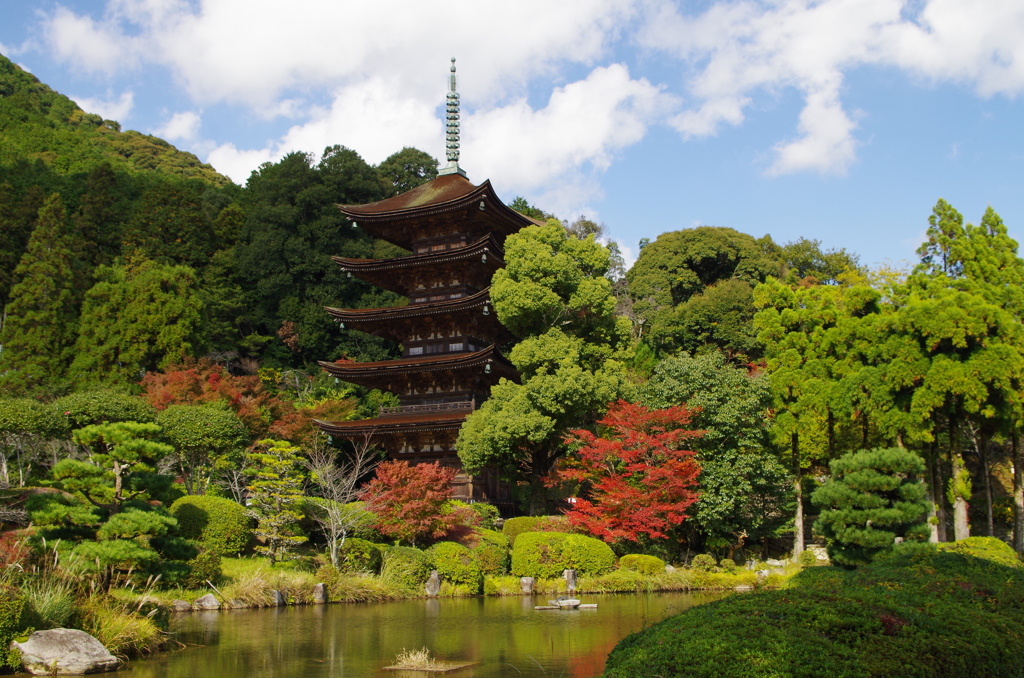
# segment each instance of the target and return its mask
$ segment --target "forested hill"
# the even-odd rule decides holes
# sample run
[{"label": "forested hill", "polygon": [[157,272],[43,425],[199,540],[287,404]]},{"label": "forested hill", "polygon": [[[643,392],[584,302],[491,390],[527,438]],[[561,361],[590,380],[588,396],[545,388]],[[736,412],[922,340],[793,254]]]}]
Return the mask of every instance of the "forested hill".
[{"label": "forested hill", "polygon": [[386,198],[436,176],[437,161],[417,149],[402,149],[377,166],[370,166],[353,150],[333,145],[318,155],[297,151],[255,170],[243,188],[163,140],[135,132],[121,132],[119,124],[82,111],[76,104],[0,56],[0,310],[0,393],[50,398],[74,390],[111,386],[133,388],[144,373],[206,356],[239,370],[253,372],[259,367],[316,369],[316,360],[382,358],[395,349],[380,340],[336,327],[323,306],[362,307],[401,303],[396,298],[340,273],[330,256],[391,256],[397,250],[351,226],[335,207],[339,203],[364,203]]},{"label": "forested hill", "polygon": [[56,92],[0,54],[0,165],[6,170],[20,162],[40,160],[60,175],[85,173],[105,160],[116,168],[124,168],[130,171],[156,171],[184,178],[196,178],[217,186],[227,185],[231,181],[200,160],[194,155],[177,149],[162,139],[130,130],[122,132],[118,123],[84,111],[70,99]]}]

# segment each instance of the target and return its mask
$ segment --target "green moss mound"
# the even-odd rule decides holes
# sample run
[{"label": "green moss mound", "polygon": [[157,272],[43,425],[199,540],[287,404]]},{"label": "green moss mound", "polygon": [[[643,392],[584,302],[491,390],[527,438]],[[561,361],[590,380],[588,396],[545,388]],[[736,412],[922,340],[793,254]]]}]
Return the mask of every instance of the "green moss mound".
[{"label": "green moss mound", "polygon": [[359,538],[350,537],[346,539],[339,553],[339,570],[348,573],[360,573],[375,574],[380,572],[383,560],[382,556],[381,545]]},{"label": "green moss mound", "polygon": [[178,520],[179,534],[188,539],[196,540],[207,550],[222,556],[235,556],[246,548],[253,536],[252,520],[241,505],[229,499],[205,495],[189,495],[180,498],[171,505],[170,512]]},{"label": "green moss mound", "polygon": [[1024,566],[1014,550],[1007,544],[994,537],[970,537],[960,541],[942,544],[938,545],[939,550],[958,553],[973,556],[984,559],[1010,567],[1019,568]]},{"label": "green moss mound", "polygon": [[619,561],[619,568],[628,571],[632,571],[651,576],[662,574],[665,572],[666,563],[658,557],[649,555],[637,554],[630,554],[622,557]]},{"label": "green moss mound", "polygon": [[607,659],[605,678],[618,678],[644,675],[712,677],[839,677],[848,678],[894,676],[931,678],[1020,676],[1024,670],[1024,569],[952,551],[941,551],[928,545],[910,544],[858,570],[848,571],[833,567],[809,568],[795,576],[789,589],[738,595],[689,610],[622,640]]},{"label": "green moss mound", "polygon": [[479,566],[470,549],[455,542],[439,542],[428,549],[426,553],[431,568],[437,570],[443,581],[466,587],[467,593],[471,595],[479,593],[482,587],[482,575]]},{"label": "green moss mound", "polygon": [[551,532],[527,532],[517,537],[512,553],[512,574],[518,576],[549,577],[559,577],[565,569],[575,569],[579,575],[598,575],[609,571],[614,567],[615,557],[610,547],[600,540],[582,535]]}]

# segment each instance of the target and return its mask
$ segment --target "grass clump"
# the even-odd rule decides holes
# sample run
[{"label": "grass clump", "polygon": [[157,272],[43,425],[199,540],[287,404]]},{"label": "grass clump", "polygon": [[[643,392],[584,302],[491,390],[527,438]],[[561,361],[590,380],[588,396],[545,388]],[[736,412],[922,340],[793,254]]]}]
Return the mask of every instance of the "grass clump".
[{"label": "grass clump", "polygon": [[82,604],[80,622],[81,629],[97,638],[113,655],[121,657],[140,654],[147,654],[157,650],[164,644],[165,637],[158,625],[156,618],[159,613],[159,607],[152,607],[148,613],[144,615],[126,605],[118,604],[110,598],[95,597]]},{"label": "grass clump", "polygon": [[407,650],[403,648],[396,656],[394,664],[387,668],[412,670],[447,670],[455,667],[454,664],[439,661],[431,657],[428,648],[424,647],[418,650]]},{"label": "grass clump", "polygon": [[802,676],[843,677],[895,676],[939,678],[967,676],[1020,676],[1024,669],[1024,568],[913,543],[854,571],[830,567],[808,568],[794,576],[788,589],[734,596],[689,610],[620,641],[607,660],[605,678],[644,675],[750,678],[768,676],[781,678]]}]

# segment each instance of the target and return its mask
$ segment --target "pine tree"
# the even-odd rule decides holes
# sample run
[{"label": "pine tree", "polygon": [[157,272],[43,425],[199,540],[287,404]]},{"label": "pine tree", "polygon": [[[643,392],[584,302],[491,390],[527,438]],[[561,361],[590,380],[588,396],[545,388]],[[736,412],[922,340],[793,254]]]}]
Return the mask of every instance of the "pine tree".
[{"label": "pine tree", "polygon": [[29,240],[28,246],[15,271],[16,284],[12,287],[0,336],[0,386],[17,393],[33,394],[60,391],[66,370],[71,361],[76,332],[77,311],[74,289],[74,258],[71,250],[65,209],[59,194],[53,193],[40,210],[38,223]]},{"label": "pine tree", "polygon": [[255,480],[248,488],[250,508],[258,520],[256,535],[261,542],[255,550],[268,557],[272,564],[287,555],[293,547],[305,542],[307,538],[296,533],[297,525],[302,516],[299,511],[303,496],[299,449],[286,441],[267,439],[258,442],[248,455],[252,466],[257,469]]}]

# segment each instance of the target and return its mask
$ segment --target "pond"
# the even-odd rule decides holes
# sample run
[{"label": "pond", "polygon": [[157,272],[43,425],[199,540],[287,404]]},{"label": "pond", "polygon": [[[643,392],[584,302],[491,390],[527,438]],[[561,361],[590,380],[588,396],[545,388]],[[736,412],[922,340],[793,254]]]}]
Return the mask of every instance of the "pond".
[{"label": "pond", "polygon": [[[536,611],[533,606],[546,604],[548,596],[500,597],[415,600],[370,604],[340,604],[215,612],[196,612],[174,617],[171,628],[185,648],[128,664],[134,678],[384,678],[447,676],[457,678],[592,677],[601,673],[607,653],[625,636],[690,607],[722,597],[723,594],[662,593],[652,594],[584,596],[583,603],[598,603],[598,609]],[[451,662],[474,662],[471,666],[446,674],[384,670],[403,649],[413,650],[428,647],[432,657]]]}]

